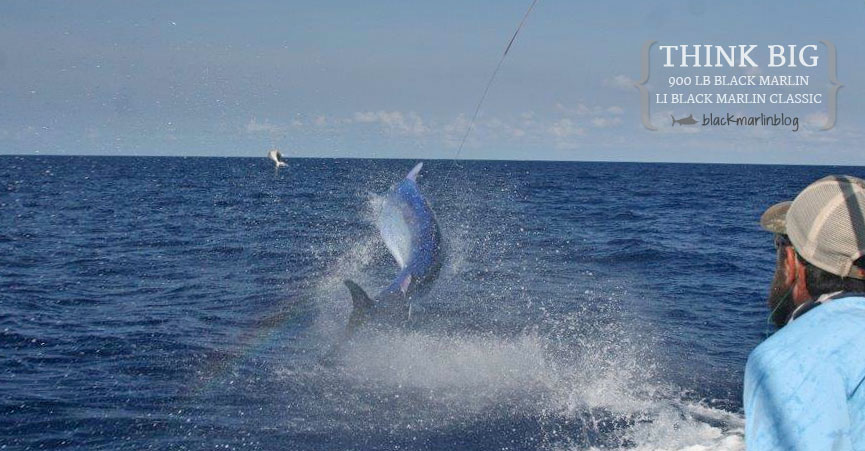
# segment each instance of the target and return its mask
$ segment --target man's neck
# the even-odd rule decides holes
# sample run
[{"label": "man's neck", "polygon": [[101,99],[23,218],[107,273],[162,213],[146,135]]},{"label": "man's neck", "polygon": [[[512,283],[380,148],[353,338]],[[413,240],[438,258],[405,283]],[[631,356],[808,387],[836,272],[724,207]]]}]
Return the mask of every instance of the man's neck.
[{"label": "man's neck", "polygon": [[815,300],[809,300],[797,306],[790,315],[790,319],[786,322],[788,324],[806,313],[815,307],[829,302],[843,294],[844,294],[844,291],[834,291],[836,292],[826,293],[821,295]]}]

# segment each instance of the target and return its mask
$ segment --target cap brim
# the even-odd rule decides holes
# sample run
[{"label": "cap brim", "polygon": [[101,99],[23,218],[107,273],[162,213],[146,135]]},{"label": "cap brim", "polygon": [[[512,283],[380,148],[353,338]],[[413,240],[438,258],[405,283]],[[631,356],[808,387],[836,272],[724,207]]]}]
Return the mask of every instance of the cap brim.
[{"label": "cap brim", "polygon": [[760,224],[763,229],[776,234],[786,234],[786,215],[793,201],[785,201],[776,204],[768,208],[762,215],[760,219]]}]

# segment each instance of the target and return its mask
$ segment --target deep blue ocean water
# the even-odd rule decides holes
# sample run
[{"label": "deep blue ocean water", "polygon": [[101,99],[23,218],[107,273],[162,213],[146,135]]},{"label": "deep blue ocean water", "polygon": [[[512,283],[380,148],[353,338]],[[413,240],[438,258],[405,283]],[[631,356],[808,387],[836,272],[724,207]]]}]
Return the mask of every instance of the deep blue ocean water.
[{"label": "deep blue ocean water", "polygon": [[770,332],[764,300],[775,262],[772,238],[758,228],[758,217],[769,204],[788,199],[813,180],[833,172],[865,176],[864,168],[679,164],[427,161],[418,183],[437,214],[446,245],[446,263],[432,291],[416,305],[414,327],[367,336],[329,366],[319,361],[339,337],[351,307],[342,279],[353,278],[373,293],[388,283],[397,270],[373,226],[375,198],[403,177],[415,161],[299,159],[277,173],[265,158],[0,157],[0,449],[646,449],[741,449],[741,381],[746,354]]}]

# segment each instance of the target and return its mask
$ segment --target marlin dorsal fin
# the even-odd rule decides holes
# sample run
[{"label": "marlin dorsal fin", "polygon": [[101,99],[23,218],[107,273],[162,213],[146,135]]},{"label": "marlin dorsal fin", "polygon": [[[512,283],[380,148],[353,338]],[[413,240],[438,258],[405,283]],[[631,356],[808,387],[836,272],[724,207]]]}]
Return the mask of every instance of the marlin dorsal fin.
[{"label": "marlin dorsal fin", "polygon": [[423,162],[420,162],[407,174],[406,178],[413,181],[416,181],[416,178],[421,169],[423,165]]}]

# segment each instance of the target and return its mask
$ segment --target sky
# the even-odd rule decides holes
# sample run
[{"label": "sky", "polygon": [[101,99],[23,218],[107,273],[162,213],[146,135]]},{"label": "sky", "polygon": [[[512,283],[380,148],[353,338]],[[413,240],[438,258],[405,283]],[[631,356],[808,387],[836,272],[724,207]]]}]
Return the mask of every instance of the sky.
[{"label": "sky", "polygon": [[[29,1],[5,0],[0,6],[0,154],[262,156],[274,146],[290,157],[430,158],[580,160],[864,165],[865,73],[865,1],[773,2],[691,0],[686,2],[587,2],[539,0],[498,73],[464,149],[457,148],[487,81],[530,1],[499,0],[414,2],[398,1],[263,1],[221,2]],[[641,47],[648,39],[668,44],[714,43],[719,45],[834,42],[838,57],[838,120],[832,131],[818,131],[826,116],[824,106],[796,107],[785,111],[801,115],[802,127],[797,133],[783,127],[736,128],[671,126],[669,116],[702,115],[707,110],[653,106],[652,117],[659,129],[651,132],[641,125],[639,95],[632,82],[640,78]],[[650,88],[661,91],[665,77],[654,53]],[[823,70],[812,72],[815,88],[825,83]]]}]

